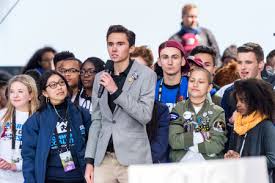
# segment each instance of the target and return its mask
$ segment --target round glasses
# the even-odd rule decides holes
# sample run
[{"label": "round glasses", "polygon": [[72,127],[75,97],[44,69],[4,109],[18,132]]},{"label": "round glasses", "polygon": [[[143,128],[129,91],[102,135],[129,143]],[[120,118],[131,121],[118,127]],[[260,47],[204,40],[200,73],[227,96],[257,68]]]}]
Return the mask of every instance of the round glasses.
[{"label": "round glasses", "polygon": [[66,85],[65,84],[65,81],[64,80],[60,80],[57,82],[52,82],[45,86],[47,87],[45,88],[50,87],[52,89],[58,88],[57,87],[57,85],[62,86]]},{"label": "round glasses", "polygon": [[88,70],[83,69],[81,70],[80,71],[80,75],[83,76],[86,74],[86,75],[90,76],[96,74],[96,71],[92,69],[86,69]]}]

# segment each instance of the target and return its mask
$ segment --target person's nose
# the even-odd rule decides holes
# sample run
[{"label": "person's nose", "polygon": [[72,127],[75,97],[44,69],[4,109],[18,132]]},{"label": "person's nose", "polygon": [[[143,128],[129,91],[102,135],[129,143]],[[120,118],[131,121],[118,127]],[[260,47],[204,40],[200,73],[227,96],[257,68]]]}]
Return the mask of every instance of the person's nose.
[{"label": "person's nose", "polygon": [[168,58],[168,64],[171,65],[173,64],[173,59],[172,58]]},{"label": "person's nose", "polygon": [[17,98],[19,96],[18,92],[14,92],[12,95],[12,97]]},{"label": "person's nose", "polygon": [[116,52],[117,50],[117,45],[114,44],[112,47],[112,52]]},{"label": "person's nose", "polygon": [[240,66],[241,70],[245,70],[246,68],[244,63],[241,63]]},{"label": "person's nose", "polygon": [[71,74],[68,70],[64,72],[64,76],[67,77],[65,76],[70,76]]},{"label": "person's nose", "polygon": [[240,107],[241,103],[238,99],[236,105],[237,108]]}]

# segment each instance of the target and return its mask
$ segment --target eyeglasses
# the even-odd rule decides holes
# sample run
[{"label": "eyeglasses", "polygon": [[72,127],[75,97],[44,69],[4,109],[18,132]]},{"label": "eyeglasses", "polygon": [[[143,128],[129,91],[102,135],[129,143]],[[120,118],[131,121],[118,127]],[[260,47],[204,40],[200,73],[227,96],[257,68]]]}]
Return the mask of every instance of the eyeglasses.
[{"label": "eyeglasses", "polygon": [[66,85],[65,84],[65,81],[64,80],[60,80],[57,82],[52,82],[45,86],[47,87],[45,88],[50,87],[52,89],[58,88],[57,87],[57,85],[62,86]]},{"label": "eyeglasses", "polygon": [[96,71],[92,69],[86,69],[88,70],[83,69],[81,70],[80,71],[80,75],[83,76],[86,74],[89,76],[96,74]]},{"label": "eyeglasses", "polygon": [[68,69],[60,68],[59,71],[61,74],[66,74],[67,73],[71,74],[73,73],[77,73],[80,71],[78,69],[72,68]]}]

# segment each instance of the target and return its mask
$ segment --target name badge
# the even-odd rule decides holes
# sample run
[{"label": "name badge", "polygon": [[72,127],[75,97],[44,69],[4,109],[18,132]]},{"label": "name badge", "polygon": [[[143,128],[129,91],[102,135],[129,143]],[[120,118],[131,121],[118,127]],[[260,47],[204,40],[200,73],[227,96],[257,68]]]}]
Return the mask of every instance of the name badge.
[{"label": "name badge", "polygon": [[70,151],[65,151],[67,152],[63,152],[59,154],[62,164],[63,167],[65,172],[68,172],[75,169],[75,165]]}]

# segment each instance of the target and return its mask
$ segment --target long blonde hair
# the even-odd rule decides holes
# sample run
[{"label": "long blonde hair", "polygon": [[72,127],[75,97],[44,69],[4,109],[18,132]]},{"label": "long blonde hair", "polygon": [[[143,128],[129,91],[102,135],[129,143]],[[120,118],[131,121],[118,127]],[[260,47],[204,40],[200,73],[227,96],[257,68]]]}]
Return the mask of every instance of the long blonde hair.
[{"label": "long blonde hair", "polygon": [[12,83],[17,82],[19,82],[25,85],[27,88],[29,92],[32,96],[32,98],[30,102],[29,111],[29,115],[32,115],[37,109],[39,105],[38,97],[38,93],[36,84],[34,79],[31,77],[27,75],[23,74],[19,75],[17,75],[13,77],[9,80],[8,87],[8,101],[6,107],[7,109],[4,115],[1,119],[2,121],[3,119],[3,126],[2,124],[3,128],[9,120],[11,120],[13,114],[15,110],[15,108],[11,103],[9,95],[10,95],[10,91]]}]

